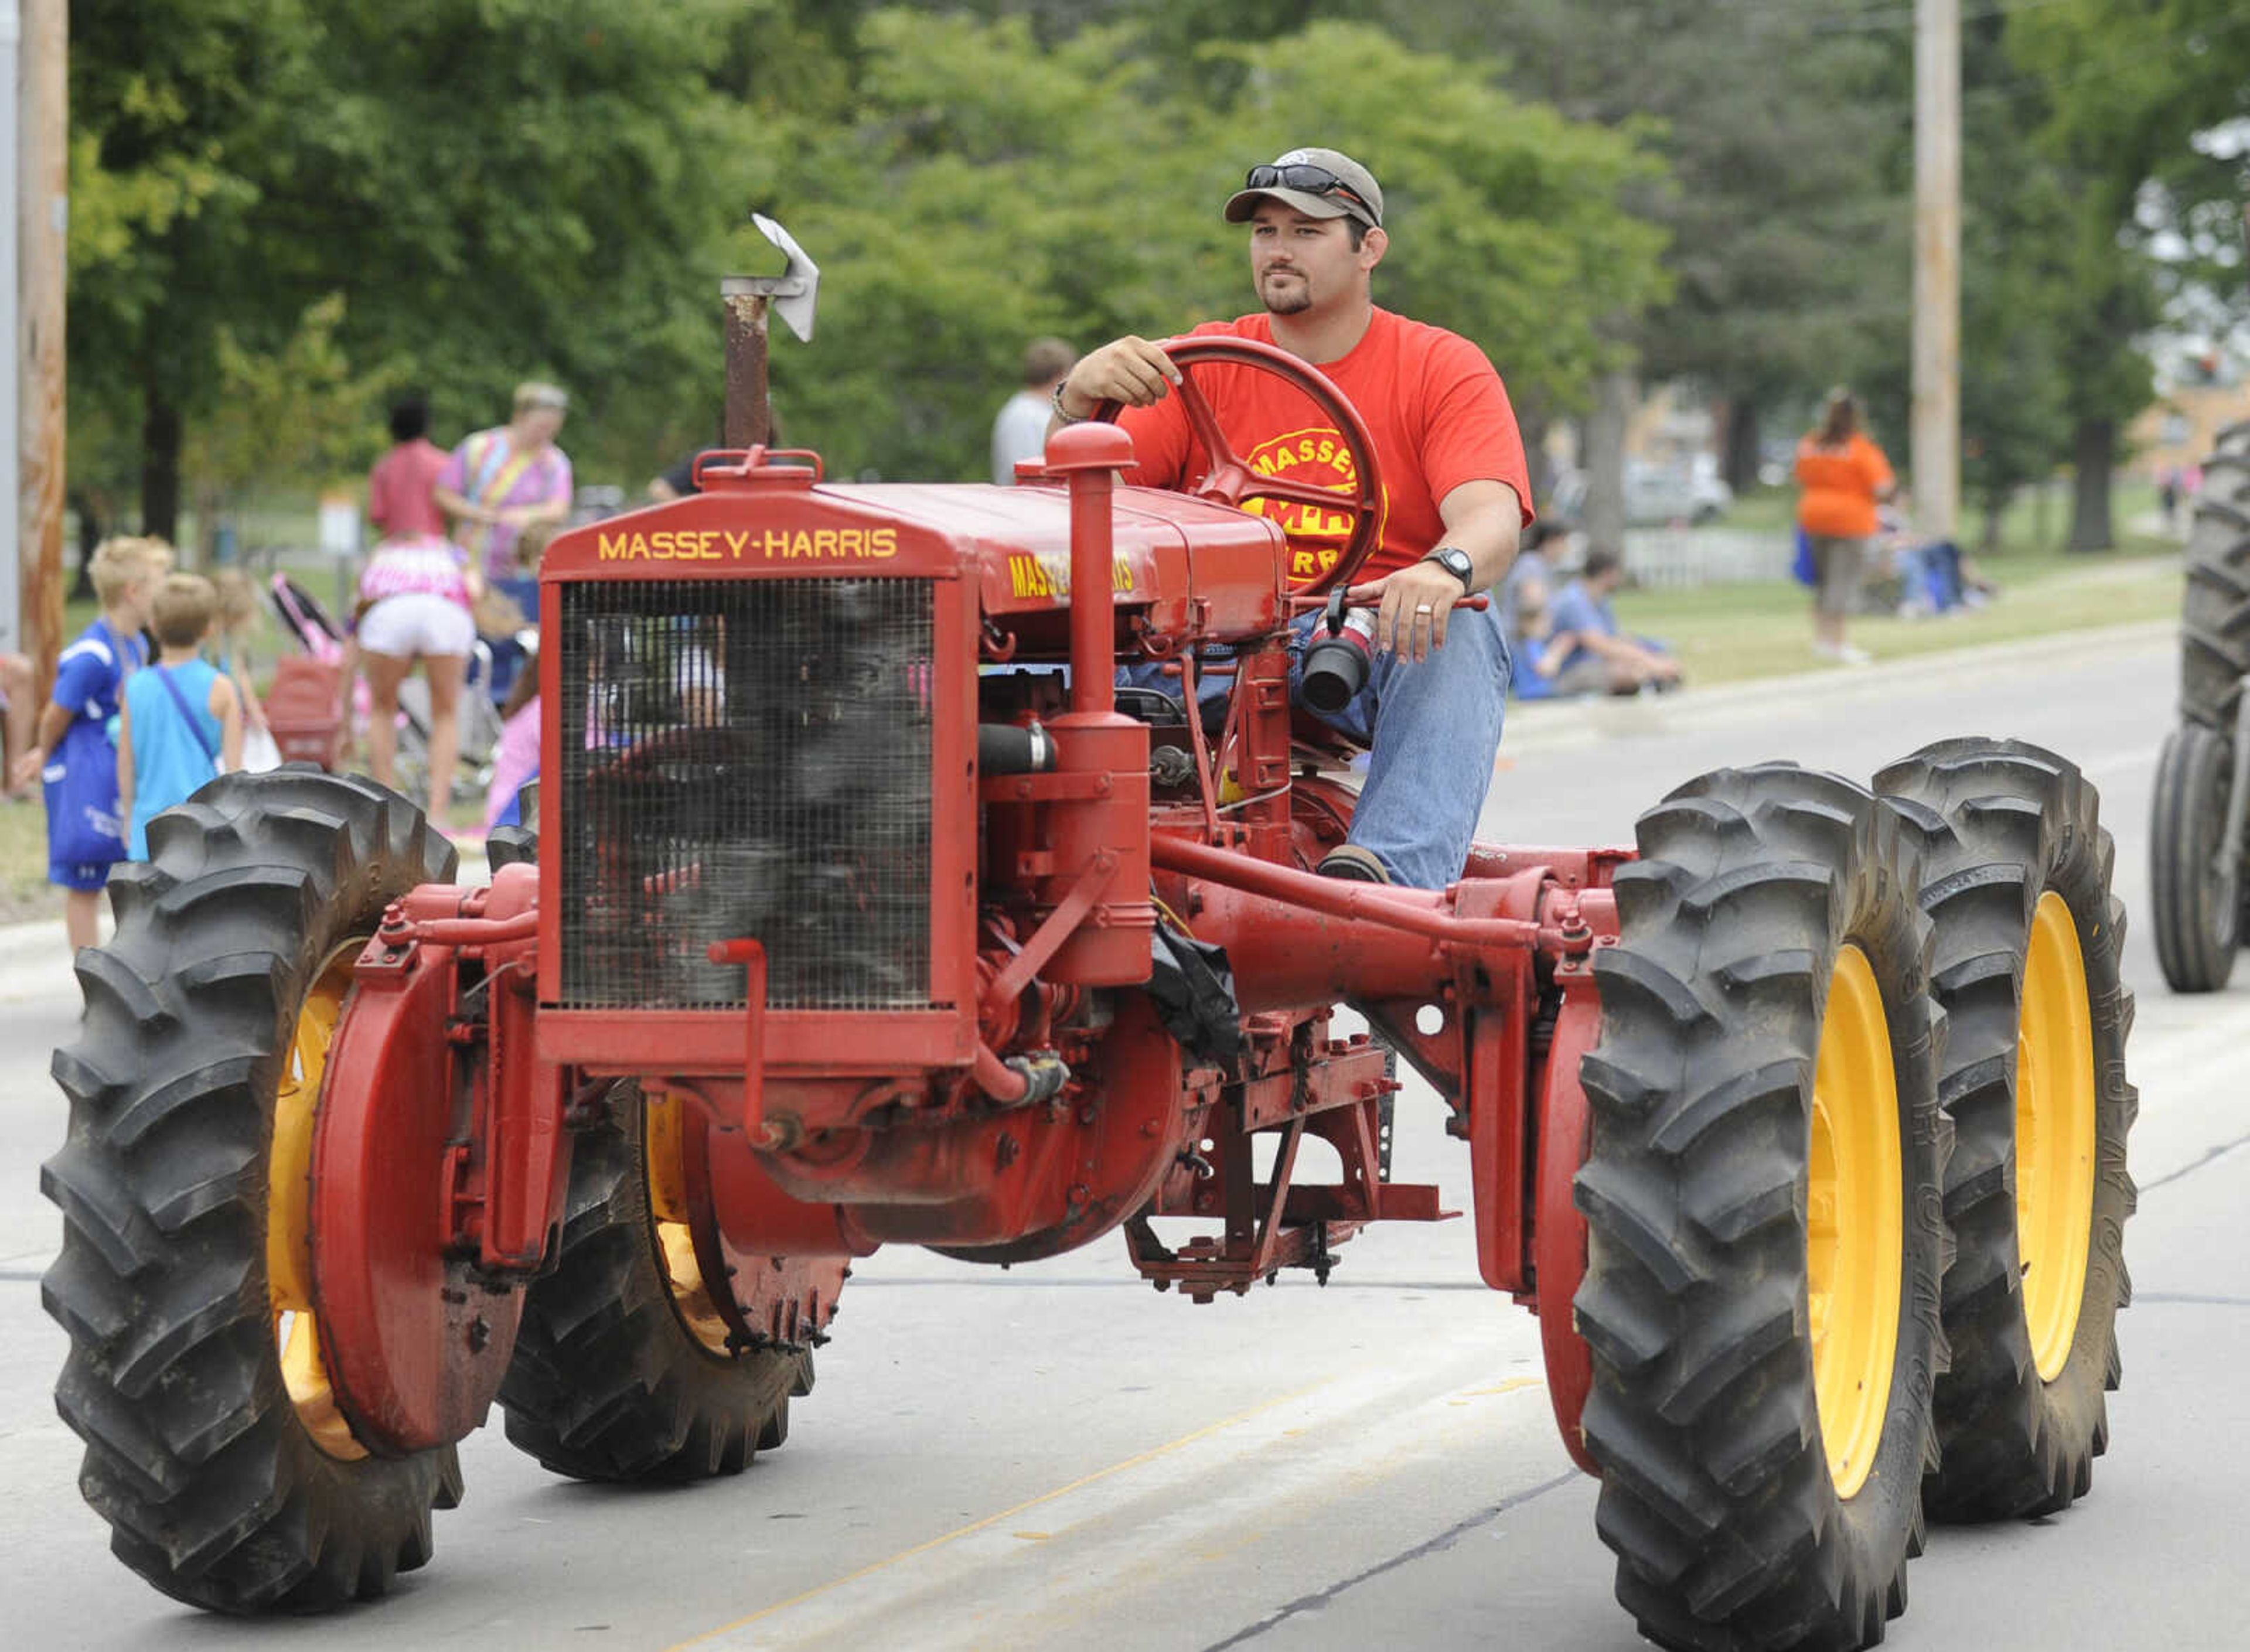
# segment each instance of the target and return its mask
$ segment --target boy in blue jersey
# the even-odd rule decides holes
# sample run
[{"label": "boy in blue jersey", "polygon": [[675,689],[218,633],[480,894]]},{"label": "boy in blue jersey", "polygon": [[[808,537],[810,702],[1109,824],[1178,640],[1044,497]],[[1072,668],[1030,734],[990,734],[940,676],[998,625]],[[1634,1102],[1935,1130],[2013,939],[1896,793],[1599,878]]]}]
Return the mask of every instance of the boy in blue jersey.
[{"label": "boy in blue jersey", "polygon": [[103,611],[59,657],[52,697],[40,713],[34,742],[17,760],[9,779],[20,786],[37,777],[44,782],[48,816],[49,881],[66,890],[66,923],[72,950],[98,944],[99,896],[112,864],[125,857],[124,835],[117,805],[117,762],[110,725],[118,713],[126,678],[147,662],[141,634],[155,587],[172,565],[171,547],[154,538],[116,538],[98,546],[88,570]]}]

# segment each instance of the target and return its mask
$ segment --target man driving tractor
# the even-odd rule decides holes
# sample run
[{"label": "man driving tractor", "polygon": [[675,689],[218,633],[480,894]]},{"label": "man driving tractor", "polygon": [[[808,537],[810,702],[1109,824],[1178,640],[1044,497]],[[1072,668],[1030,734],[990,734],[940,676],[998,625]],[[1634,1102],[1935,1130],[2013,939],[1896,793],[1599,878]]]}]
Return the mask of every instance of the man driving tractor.
[{"label": "man driving tractor", "polygon": [[[1370,748],[1370,768],[1348,838],[1321,862],[1327,875],[1437,889],[1459,878],[1490,779],[1502,727],[1508,653],[1498,612],[1453,607],[1504,575],[1532,514],[1522,438],[1501,376],[1468,339],[1375,306],[1370,282],[1388,246],[1381,189],[1368,169],[1334,148],[1295,148],[1251,172],[1224,209],[1228,222],[1249,224],[1251,273],[1265,312],[1197,327],[1194,336],[1232,336],[1273,344],[1319,368],[1364,416],[1383,484],[1381,535],[1350,600],[1374,606],[1373,654],[1364,689],[1336,712],[1307,710]],[[1128,335],[1089,353],[1056,389],[1049,434],[1116,403],[1139,463],[1125,480],[1177,488],[1190,484],[1198,450],[1180,399],[1168,393],[1181,372],[1154,342]],[[1304,400],[1267,375],[1217,366],[1197,377],[1232,445],[1260,474],[1350,491],[1349,444]],[[1290,539],[1293,581],[1315,577],[1334,564],[1354,524],[1349,511],[1266,500]],[[1322,616],[1300,618],[1293,695],[1301,681],[1302,647]]]}]

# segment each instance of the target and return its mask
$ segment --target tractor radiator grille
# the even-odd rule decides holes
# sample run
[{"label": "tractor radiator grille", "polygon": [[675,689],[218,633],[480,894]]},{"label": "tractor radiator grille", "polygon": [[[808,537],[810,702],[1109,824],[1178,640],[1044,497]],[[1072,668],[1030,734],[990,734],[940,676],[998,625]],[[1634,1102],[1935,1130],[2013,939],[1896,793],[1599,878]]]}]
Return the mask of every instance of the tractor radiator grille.
[{"label": "tractor radiator grille", "polygon": [[562,1007],[718,1009],[745,1003],[745,969],[707,961],[711,942],[748,937],[766,947],[771,1008],[832,1010],[914,1008],[929,1004],[932,588],[926,581],[839,579],[569,583],[562,588],[562,773],[545,791],[552,842],[561,842]]}]

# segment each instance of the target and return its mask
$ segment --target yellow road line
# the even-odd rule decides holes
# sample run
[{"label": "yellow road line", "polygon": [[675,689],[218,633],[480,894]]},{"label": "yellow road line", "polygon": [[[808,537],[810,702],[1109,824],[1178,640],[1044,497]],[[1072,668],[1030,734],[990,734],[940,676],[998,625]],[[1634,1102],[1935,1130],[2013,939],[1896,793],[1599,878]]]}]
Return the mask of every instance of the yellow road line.
[{"label": "yellow road line", "polygon": [[1300,1401],[1328,1384],[1322,1383],[1281,1395],[1120,1462],[1089,1473],[1062,1486],[872,1563],[859,1569],[675,1644],[666,1652],[684,1652],[887,1568],[989,1528],[1003,1521],[1118,1474],[1145,1464],[1244,1423],[1273,1409]]}]

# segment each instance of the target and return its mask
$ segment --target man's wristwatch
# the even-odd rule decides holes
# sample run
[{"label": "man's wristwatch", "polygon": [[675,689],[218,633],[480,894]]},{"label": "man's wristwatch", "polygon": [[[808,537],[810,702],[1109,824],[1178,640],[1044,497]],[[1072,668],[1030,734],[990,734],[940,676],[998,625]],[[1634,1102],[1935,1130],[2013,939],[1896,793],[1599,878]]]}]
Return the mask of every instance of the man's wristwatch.
[{"label": "man's wristwatch", "polygon": [[1422,560],[1434,562],[1460,581],[1465,595],[1474,589],[1474,565],[1468,553],[1457,547],[1440,547],[1427,554]]},{"label": "man's wristwatch", "polygon": [[1050,399],[1054,414],[1064,425],[1070,425],[1088,421],[1087,416],[1072,415],[1064,404],[1064,394],[1067,381],[1066,377],[1057,382]]}]

